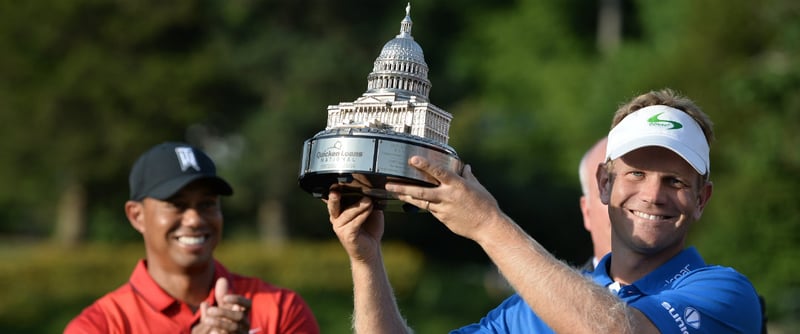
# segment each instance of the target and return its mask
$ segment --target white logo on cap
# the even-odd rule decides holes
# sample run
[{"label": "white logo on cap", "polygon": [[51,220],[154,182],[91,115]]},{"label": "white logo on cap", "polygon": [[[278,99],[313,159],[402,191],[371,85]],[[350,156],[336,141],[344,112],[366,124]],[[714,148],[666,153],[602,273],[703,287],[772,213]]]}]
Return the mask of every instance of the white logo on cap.
[{"label": "white logo on cap", "polygon": [[175,150],[181,169],[183,172],[187,171],[190,167],[195,169],[196,171],[200,171],[200,168],[198,164],[194,154],[192,148],[188,147],[176,147]]}]

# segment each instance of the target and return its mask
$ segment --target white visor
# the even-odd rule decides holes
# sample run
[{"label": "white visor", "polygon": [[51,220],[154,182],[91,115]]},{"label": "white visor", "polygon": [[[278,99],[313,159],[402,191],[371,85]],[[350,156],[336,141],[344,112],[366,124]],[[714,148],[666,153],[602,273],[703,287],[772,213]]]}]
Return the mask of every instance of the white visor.
[{"label": "white visor", "polygon": [[655,105],[640,109],[628,115],[609,132],[606,154],[606,160],[616,159],[636,149],[649,146],[656,146],[669,149],[683,158],[701,175],[706,175],[710,169],[709,146],[702,130],[697,122],[686,113],[678,109],[662,105]]}]

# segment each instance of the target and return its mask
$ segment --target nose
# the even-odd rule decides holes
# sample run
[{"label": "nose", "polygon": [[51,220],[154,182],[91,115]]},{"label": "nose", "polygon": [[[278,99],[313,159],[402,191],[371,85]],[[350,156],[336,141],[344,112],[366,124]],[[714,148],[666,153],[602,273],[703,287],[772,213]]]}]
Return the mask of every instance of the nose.
[{"label": "nose", "polygon": [[651,177],[646,180],[643,184],[640,190],[640,195],[643,201],[654,205],[658,205],[663,204],[666,196],[665,185],[661,178],[655,177]]},{"label": "nose", "polygon": [[188,226],[193,227],[197,227],[202,225],[206,222],[203,217],[197,209],[193,207],[190,207],[183,212],[182,219],[182,224]]}]

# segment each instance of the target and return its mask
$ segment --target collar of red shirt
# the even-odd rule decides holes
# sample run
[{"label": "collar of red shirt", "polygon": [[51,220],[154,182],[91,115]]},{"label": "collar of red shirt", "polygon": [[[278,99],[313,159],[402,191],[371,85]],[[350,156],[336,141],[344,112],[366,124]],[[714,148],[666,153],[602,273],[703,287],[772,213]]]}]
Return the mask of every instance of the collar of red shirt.
[{"label": "collar of red shirt", "polygon": [[[164,291],[153,279],[148,273],[146,265],[146,260],[142,259],[137,263],[129,282],[135,291],[152,307],[158,311],[163,312],[169,307],[175,303],[184,303],[173,297]],[[215,269],[213,282],[222,277],[227,277],[229,284],[229,291],[233,291],[233,279],[227,269],[218,261],[214,260]],[[213,285],[205,301],[210,305],[215,305],[214,290]]]}]

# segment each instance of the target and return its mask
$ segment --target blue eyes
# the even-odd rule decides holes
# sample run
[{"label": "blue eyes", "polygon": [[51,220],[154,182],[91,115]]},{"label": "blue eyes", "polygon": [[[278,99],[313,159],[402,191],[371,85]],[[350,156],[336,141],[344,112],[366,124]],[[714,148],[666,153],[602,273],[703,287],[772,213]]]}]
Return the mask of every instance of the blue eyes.
[{"label": "blue eyes", "polygon": [[674,187],[679,188],[684,188],[688,186],[686,183],[678,179],[671,179],[670,182]]},{"label": "blue eyes", "polygon": [[[680,179],[675,177],[667,177],[662,181],[670,186],[676,188],[684,188],[688,187],[688,183],[684,182]],[[645,179],[645,173],[640,171],[632,171],[627,173],[637,180]]]}]

